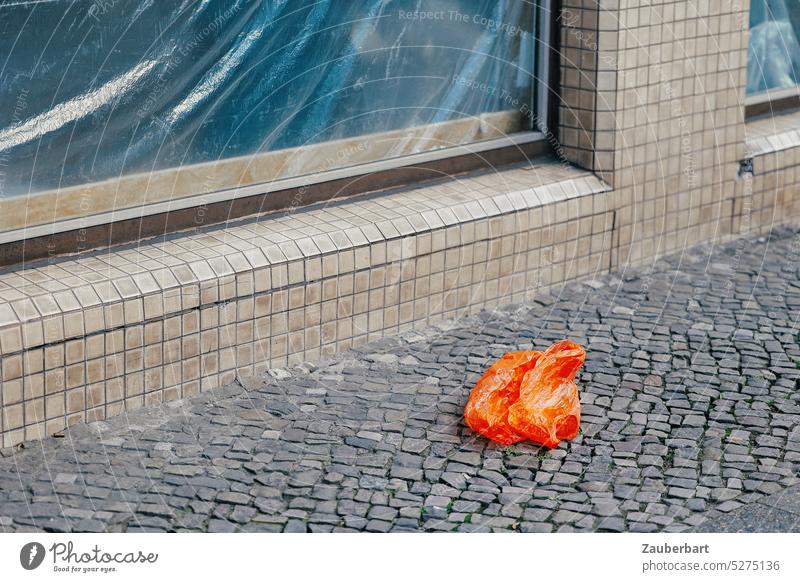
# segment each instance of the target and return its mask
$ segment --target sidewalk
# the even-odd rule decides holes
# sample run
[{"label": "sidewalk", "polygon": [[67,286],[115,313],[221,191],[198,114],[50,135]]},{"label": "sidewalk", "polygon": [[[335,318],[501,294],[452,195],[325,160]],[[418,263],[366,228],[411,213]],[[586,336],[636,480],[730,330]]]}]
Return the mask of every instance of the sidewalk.
[{"label": "sidewalk", "polygon": [[[769,239],[742,239],[713,250],[703,245],[650,266],[565,286],[562,293],[376,342],[316,366],[304,365],[153,409],[141,410],[101,423],[73,427],[63,437],[0,452],[0,531],[368,531],[431,530],[462,531],[800,531],[800,350],[797,319],[800,314],[800,233],[783,229]],[[552,451],[527,444],[498,447],[471,433],[462,422],[463,405],[482,371],[505,351],[543,347],[566,336],[587,346],[587,363],[578,378],[583,410],[582,435]]]}]

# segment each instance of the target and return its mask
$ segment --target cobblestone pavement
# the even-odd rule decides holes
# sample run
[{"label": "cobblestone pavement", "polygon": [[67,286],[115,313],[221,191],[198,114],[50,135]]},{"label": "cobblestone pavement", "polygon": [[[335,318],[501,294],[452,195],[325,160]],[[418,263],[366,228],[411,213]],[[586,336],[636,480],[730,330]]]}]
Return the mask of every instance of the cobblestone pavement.
[{"label": "cobblestone pavement", "polygon": [[[282,370],[183,401],[68,430],[64,437],[3,451],[0,460],[0,530],[140,531],[144,530],[273,531],[507,530],[528,532],[579,531],[800,530],[800,392],[800,351],[797,322],[800,311],[800,233],[782,229],[770,239],[741,239],[713,251],[701,246],[649,266],[566,286],[560,293],[372,343],[319,365]],[[583,409],[582,435],[550,451],[526,443],[500,448],[471,433],[462,423],[462,411],[470,390],[488,364],[508,350],[542,347],[566,336],[588,347],[588,360],[578,379]]]}]

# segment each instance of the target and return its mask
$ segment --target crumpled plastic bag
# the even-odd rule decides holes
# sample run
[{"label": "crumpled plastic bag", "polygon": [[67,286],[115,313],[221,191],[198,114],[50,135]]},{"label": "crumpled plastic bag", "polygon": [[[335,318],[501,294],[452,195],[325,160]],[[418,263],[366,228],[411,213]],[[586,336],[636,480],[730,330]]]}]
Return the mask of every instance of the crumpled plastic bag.
[{"label": "crumpled plastic bag", "polygon": [[508,445],[527,439],[552,448],[557,446],[560,441],[575,438],[579,432],[580,420],[580,402],[574,379],[585,359],[585,350],[579,345],[567,339],[552,344],[546,351],[523,351],[507,353],[490,367],[476,384],[465,408],[465,421],[471,429],[502,445]]}]

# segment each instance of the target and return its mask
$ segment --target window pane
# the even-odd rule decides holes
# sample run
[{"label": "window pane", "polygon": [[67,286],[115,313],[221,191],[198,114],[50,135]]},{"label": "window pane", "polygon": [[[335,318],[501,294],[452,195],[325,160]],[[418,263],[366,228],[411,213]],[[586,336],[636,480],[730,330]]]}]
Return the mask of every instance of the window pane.
[{"label": "window pane", "polygon": [[[0,73],[0,161],[3,171],[0,195],[13,196],[156,170],[298,148],[285,158],[272,160],[278,178],[478,140],[528,128],[533,90],[533,9],[531,3],[514,0],[376,0],[360,2],[329,0],[269,2],[210,0],[199,2],[121,0],[0,3],[0,53],[5,61]],[[372,143],[366,140],[311,157],[306,147],[363,135],[377,136]],[[439,128],[404,135],[403,130],[447,123]],[[237,175],[231,178],[237,185],[248,179]]]},{"label": "window pane", "polygon": [[753,94],[769,90],[790,88],[800,83],[800,44],[797,39],[800,28],[800,0],[751,0],[748,64],[747,93]]}]

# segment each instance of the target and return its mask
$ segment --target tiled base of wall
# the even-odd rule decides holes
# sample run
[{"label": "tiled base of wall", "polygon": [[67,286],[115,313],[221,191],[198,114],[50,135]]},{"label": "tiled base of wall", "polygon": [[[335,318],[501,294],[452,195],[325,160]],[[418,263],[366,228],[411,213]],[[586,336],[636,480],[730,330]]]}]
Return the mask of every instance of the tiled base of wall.
[{"label": "tiled base of wall", "polygon": [[755,232],[766,233],[774,226],[800,221],[800,111],[765,117],[747,122],[744,160],[752,160],[752,168],[743,167],[735,180],[736,167],[724,167],[726,173],[716,172],[716,180],[701,188],[690,189],[675,195],[665,196],[662,191],[669,189],[665,180],[634,186],[620,187],[610,192],[611,205],[616,211],[613,253],[613,265],[619,268],[629,265],[641,264],[701,242],[722,242],[741,235]]},{"label": "tiled base of wall", "polygon": [[187,235],[173,240],[37,266],[0,275],[0,373],[2,377],[0,428],[3,447],[55,433],[74,423],[99,420],[129,410],[195,394],[270,368],[312,360],[390,334],[499,304],[518,301],[566,281],[607,271],[611,263],[613,212],[609,207],[605,185],[588,173],[545,160],[532,166],[449,180],[429,186],[269,217],[218,230]]},{"label": "tiled base of wall", "polygon": [[766,233],[774,226],[788,222],[793,222],[800,218],[800,111],[776,115],[769,115],[747,123],[747,156],[752,159],[752,173],[747,174],[737,181],[734,214],[734,231],[738,233],[758,232]]},{"label": "tiled base of wall", "polygon": [[[615,233],[614,258],[614,267],[638,265],[681,250],[698,243],[708,241],[723,241],[729,239],[734,235],[732,218],[734,199],[731,193],[727,193],[724,198],[716,199],[711,189],[685,196],[681,195],[669,197],[667,206],[656,213],[646,211],[647,204],[633,204],[617,211],[618,227]],[[627,219],[621,215],[626,213]]]}]

